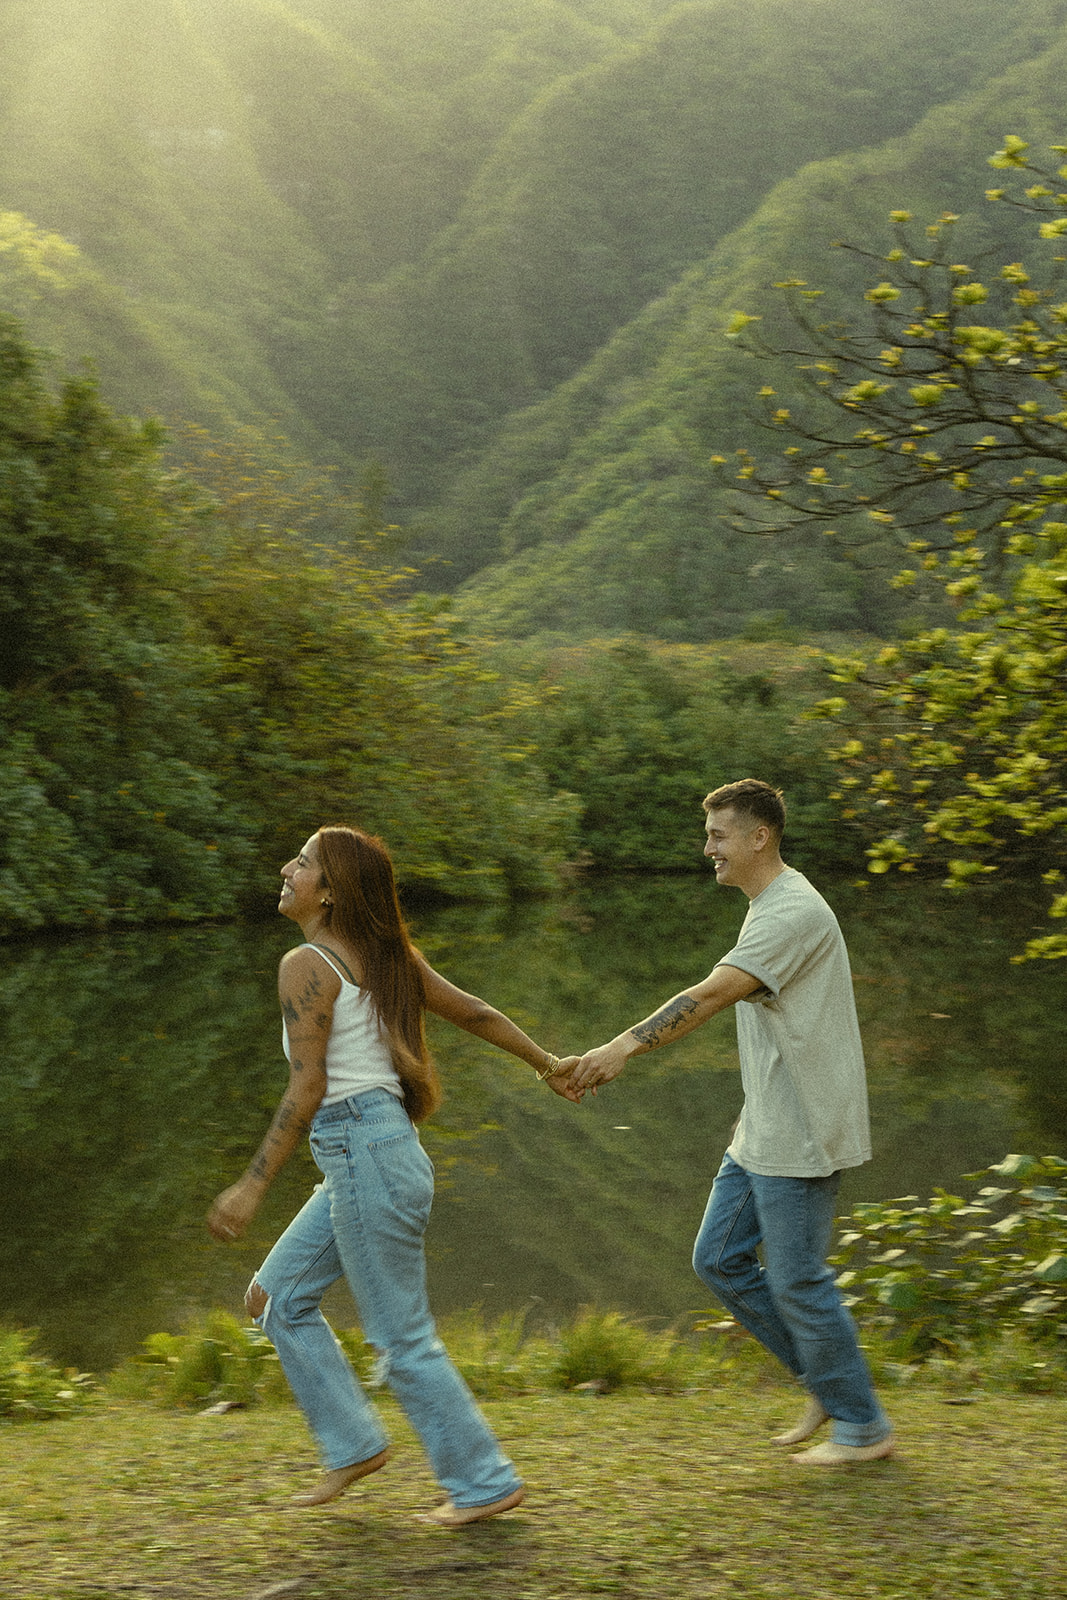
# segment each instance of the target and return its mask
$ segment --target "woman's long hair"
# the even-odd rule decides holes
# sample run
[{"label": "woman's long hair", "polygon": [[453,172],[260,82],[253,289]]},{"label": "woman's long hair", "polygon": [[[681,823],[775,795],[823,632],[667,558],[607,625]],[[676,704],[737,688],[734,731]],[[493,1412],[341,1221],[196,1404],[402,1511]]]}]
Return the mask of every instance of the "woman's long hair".
[{"label": "woman's long hair", "polygon": [[369,992],[388,1040],[403,1092],[405,1108],[414,1123],[422,1121],[440,1105],[443,1093],[437,1070],[427,1047],[424,1022],[426,1001],[424,980],[399,905],[391,858],[383,841],[352,827],[333,825],[321,828],[317,833],[319,861],[333,903],[327,912],[329,929],[359,954],[362,967],[361,986]]}]

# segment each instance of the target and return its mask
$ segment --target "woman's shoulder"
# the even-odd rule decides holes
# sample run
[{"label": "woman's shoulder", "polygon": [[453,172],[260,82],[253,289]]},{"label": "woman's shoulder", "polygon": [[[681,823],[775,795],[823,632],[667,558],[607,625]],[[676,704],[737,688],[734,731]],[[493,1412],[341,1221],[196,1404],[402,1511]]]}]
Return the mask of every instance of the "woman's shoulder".
[{"label": "woman's shoulder", "polygon": [[344,981],[339,969],[328,961],[323,953],[310,944],[302,944],[287,951],[280,960],[278,972],[279,989],[291,990],[295,987],[318,989],[325,988],[336,997]]},{"label": "woman's shoulder", "polygon": [[361,986],[362,968],[357,954],[338,941],[322,942],[312,941],[292,949],[282,961],[302,959],[299,966],[306,967],[309,972],[326,966],[344,983],[357,988]]}]

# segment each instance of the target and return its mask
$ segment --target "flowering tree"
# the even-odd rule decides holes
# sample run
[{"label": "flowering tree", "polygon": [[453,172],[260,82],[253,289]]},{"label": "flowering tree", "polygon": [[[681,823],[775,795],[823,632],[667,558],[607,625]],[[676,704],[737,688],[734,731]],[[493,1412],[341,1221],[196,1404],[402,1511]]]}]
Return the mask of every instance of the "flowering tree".
[{"label": "flowering tree", "polygon": [[[845,246],[871,268],[861,315],[849,322],[820,321],[818,292],[799,282],[781,285],[802,336],[798,349],[783,349],[761,339],[759,319],[738,315],[729,330],[761,359],[791,357],[787,395],[763,388],[764,423],[782,439],[774,455],[744,451],[723,474],[740,495],[739,523],[768,535],[809,524],[848,546],[896,550],[894,583],[936,596],[952,625],[932,626],[868,659],[830,659],[838,691],[815,711],[840,727],[838,791],[844,814],[868,828],[870,871],[909,870],[937,861],[952,887],[1005,868],[1039,873],[1052,888],[1051,916],[1067,917],[1067,892],[1063,892],[1067,790],[1067,260],[1067,164],[1053,170],[1032,160],[1028,144],[1012,135],[990,164],[1024,177],[1018,188],[987,190],[988,200],[1033,215],[1039,259],[995,263],[990,254],[975,269],[953,256],[957,216],[945,214],[918,239],[909,213],[892,213],[893,246],[886,254]],[[1067,935],[1053,933],[1030,941],[1025,956],[1067,956]]]}]

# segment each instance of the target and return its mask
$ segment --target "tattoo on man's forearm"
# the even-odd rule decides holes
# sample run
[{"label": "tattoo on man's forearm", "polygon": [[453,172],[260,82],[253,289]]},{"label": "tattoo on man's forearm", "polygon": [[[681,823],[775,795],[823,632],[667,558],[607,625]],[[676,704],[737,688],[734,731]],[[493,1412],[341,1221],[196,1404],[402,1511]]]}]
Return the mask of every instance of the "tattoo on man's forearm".
[{"label": "tattoo on man's forearm", "polygon": [[698,1004],[692,997],[684,996],[673,1000],[645,1022],[631,1029],[633,1036],[640,1042],[653,1047],[673,1032],[698,1009]]}]

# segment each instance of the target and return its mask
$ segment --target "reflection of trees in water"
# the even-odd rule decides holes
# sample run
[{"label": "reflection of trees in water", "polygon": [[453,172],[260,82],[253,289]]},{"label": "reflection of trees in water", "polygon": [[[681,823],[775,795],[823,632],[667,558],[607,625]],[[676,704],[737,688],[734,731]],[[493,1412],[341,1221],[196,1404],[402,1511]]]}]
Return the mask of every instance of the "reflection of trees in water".
[{"label": "reflection of trees in water", "polygon": [[[247,1241],[229,1252],[210,1243],[200,1221],[211,1197],[246,1161],[285,1083],[275,988],[276,958],[294,939],[288,924],[265,924],[12,946],[3,951],[6,1043],[1,1062],[0,1199],[8,1223],[0,1245],[7,1318],[42,1328],[44,1345],[59,1357],[98,1368],[153,1329],[180,1325],[190,1307],[238,1303],[248,1276],[316,1176],[307,1156],[293,1160]],[[493,1313],[539,1298],[563,1313],[586,1301],[672,1316],[702,1303],[687,1266],[690,1239],[740,1100],[732,1017],[723,1016],[669,1050],[635,1062],[621,1079],[576,1111],[549,1094],[517,1063],[444,1024],[431,1027],[449,1098],[424,1137],[442,1178],[429,1240],[435,1300],[441,1310],[482,1302]],[[917,884],[830,892],[850,943],[870,1070],[877,1159],[848,1180],[846,1199],[926,1192],[1000,1156],[1014,1139],[1061,1152],[1067,1143],[1059,1020],[1065,974],[1056,964],[1010,965],[1028,914],[1006,896],[956,900]],[[556,1051],[599,1043],[705,972],[731,945],[746,908],[741,897],[688,878],[591,880],[567,900],[502,911],[442,910],[418,919],[416,935],[429,958],[456,982],[493,1000]]]},{"label": "reflection of trees in water", "polygon": [[930,1151],[938,1155],[944,1182],[1006,1152],[989,1146],[989,1136],[998,1126],[1048,1152],[1067,1147],[1067,1092],[1060,1018],[1067,998],[1067,963],[1038,961],[1016,964],[1011,959],[1035,929],[1045,927],[1044,907],[1012,886],[948,895],[936,887],[896,881],[859,895],[845,909],[873,1099],[887,1095],[894,1119],[881,1127],[874,1171],[893,1149],[892,1167],[903,1177],[915,1173],[904,1188],[922,1187]]},{"label": "reflection of trees in water", "polygon": [[114,1347],[119,1330],[172,1300],[192,1245],[199,1247],[199,1223],[214,1178],[240,1159],[233,1148],[242,1123],[264,1121],[262,1065],[277,1054],[278,1027],[271,1010],[277,950],[258,930],[210,929],[144,933],[9,948],[4,959],[5,1016],[0,1088],[6,1110],[0,1144],[0,1193],[9,1223],[1,1246],[8,1316],[59,1335],[53,1348],[89,1365]]}]

